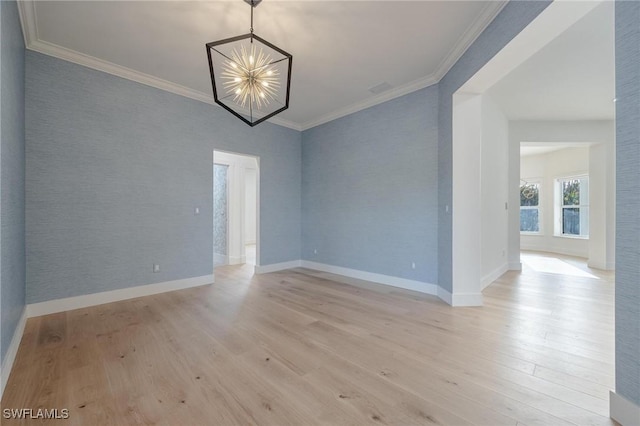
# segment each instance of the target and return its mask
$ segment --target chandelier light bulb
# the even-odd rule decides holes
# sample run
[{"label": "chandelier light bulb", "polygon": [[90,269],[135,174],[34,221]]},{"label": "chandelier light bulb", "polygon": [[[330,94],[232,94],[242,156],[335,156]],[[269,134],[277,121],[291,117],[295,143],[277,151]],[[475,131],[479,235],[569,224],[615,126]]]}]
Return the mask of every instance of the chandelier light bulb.
[{"label": "chandelier light bulb", "polygon": [[260,49],[256,49],[255,45],[251,45],[249,49],[242,45],[239,52],[236,48],[231,53],[230,58],[224,63],[222,75],[224,86],[228,93],[234,95],[233,101],[243,108],[248,106],[259,109],[268,104],[270,100],[274,99],[280,84],[277,78],[279,72],[273,68],[271,57]]}]

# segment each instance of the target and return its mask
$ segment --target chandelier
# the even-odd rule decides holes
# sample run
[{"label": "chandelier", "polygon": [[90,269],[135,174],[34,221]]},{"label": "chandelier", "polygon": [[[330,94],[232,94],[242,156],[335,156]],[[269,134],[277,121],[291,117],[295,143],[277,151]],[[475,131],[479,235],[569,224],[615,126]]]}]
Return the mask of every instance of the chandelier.
[{"label": "chandelier", "polygon": [[263,0],[243,0],[251,6],[251,26],[248,34],[207,43],[206,47],[215,102],[250,126],[254,126],[287,109],[289,105],[289,100],[292,60],[292,55],[253,33],[253,10]]}]

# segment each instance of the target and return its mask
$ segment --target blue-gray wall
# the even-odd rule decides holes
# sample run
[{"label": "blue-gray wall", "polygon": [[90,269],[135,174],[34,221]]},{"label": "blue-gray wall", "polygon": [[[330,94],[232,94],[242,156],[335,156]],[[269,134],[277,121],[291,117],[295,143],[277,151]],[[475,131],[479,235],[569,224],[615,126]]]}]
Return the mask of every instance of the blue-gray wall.
[{"label": "blue-gray wall", "polygon": [[617,178],[616,201],[616,296],[615,300],[616,316],[616,392],[622,396],[640,406],[640,1],[616,1],[616,139],[617,161],[616,168]]},{"label": "blue-gray wall", "polygon": [[[319,126],[303,132],[302,233],[302,259],[429,283],[437,284],[437,119],[438,97],[437,86],[432,86]],[[413,260],[417,269],[410,268]]]},{"label": "blue-gray wall", "polygon": [[15,1],[0,1],[0,41],[1,45],[0,72],[0,139],[0,190],[1,194],[0,213],[0,321],[0,359],[3,363],[6,353],[25,305],[25,154],[24,115],[25,108],[24,89],[24,44],[17,7]]},{"label": "blue-gray wall", "polygon": [[[261,265],[300,259],[300,222],[301,148],[300,132],[267,123],[251,129],[222,109],[34,52],[26,52],[26,190],[27,302],[31,303],[152,283],[211,274],[213,269],[212,206],[212,150],[217,149],[259,156],[261,183]],[[161,273],[152,273],[154,263],[160,263]],[[200,215],[194,216],[194,207],[200,207]]]},{"label": "blue-gray wall", "polygon": [[549,5],[549,1],[543,1],[510,1],[443,78],[439,83],[440,91],[440,98],[438,128],[439,135],[438,148],[438,167],[439,175],[438,184],[439,208],[438,227],[439,279],[438,284],[447,291],[452,292],[452,223],[451,208],[447,213],[446,206],[452,206],[452,168],[453,164],[452,151],[452,94],[457,90]]}]

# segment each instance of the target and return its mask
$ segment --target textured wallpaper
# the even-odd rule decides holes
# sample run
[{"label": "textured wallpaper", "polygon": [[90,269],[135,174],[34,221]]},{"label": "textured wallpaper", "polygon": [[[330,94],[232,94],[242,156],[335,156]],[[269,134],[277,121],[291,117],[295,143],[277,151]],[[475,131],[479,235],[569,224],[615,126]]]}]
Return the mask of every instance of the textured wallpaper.
[{"label": "textured wallpaper", "polygon": [[616,312],[616,392],[631,401],[640,406],[640,167],[640,1],[616,1],[616,147],[617,151],[616,162],[616,203],[616,296],[615,300]]},{"label": "textured wallpaper", "polygon": [[[408,279],[433,284],[437,283],[437,113],[438,97],[437,86],[432,86],[316,127],[303,132],[303,220],[302,255],[305,260]],[[410,266],[415,261],[415,270]]]},{"label": "textured wallpaper", "polygon": [[[26,57],[26,159],[27,299],[29,303],[211,274],[213,270],[213,181],[212,158],[214,149],[259,156],[261,171],[261,261],[264,265],[300,259],[300,201],[301,159],[300,132],[268,123],[251,128],[221,108],[199,102],[61,60],[29,51]],[[153,264],[160,264],[160,273],[153,273]],[[196,207],[200,207],[200,215],[193,214]]]},{"label": "textured wallpaper", "polygon": [[0,263],[1,301],[0,360],[4,362],[4,358],[25,305],[25,223],[24,219],[25,161],[24,110],[24,46],[17,6],[14,1],[0,1],[0,41],[1,45],[0,72],[1,113],[0,122],[1,145],[0,150],[0,179],[2,199],[0,206]]}]

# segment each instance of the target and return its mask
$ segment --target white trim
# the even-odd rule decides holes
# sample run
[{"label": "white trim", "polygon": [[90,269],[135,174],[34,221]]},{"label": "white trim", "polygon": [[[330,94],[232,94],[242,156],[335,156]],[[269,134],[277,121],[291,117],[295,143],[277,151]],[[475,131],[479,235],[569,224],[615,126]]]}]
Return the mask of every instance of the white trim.
[{"label": "white trim", "polygon": [[[439,82],[500,12],[508,2],[503,0],[489,2],[470,26],[461,36],[448,54],[441,62],[433,73],[378,95],[301,124],[275,117],[268,119],[271,123],[296,130],[302,131],[373,106],[435,84]],[[104,72],[162,90],[209,104],[215,105],[212,94],[206,94],[196,90],[91,56],[41,40],[38,33],[35,2],[30,0],[21,0],[18,4],[26,48],[35,51]]]},{"label": "white trim", "polygon": [[437,296],[442,300],[449,305],[452,305],[452,294],[446,290],[441,287],[437,287]]},{"label": "white trim", "polygon": [[[35,40],[27,44],[28,49],[34,51],[116,76],[181,96],[219,107],[214,101],[213,96],[157,77],[122,66],[51,43],[39,40]],[[301,127],[297,124],[277,117],[272,117],[266,121],[301,132]],[[27,14],[24,19],[29,19]]]},{"label": "white trim", "polygon": [[265,265],[255,265],[255,274],[262,274],[274,272],[300,267],[302,262],[299,260],[291,261],[273,264]]},{"label": "white trim", "polygon": [[463,34],[458,40],[453,48],[449,53],[442,61],[433,75],[437,81],[443,78],[446,74],[455,64],[502,10],[508,2],[508,0],[489,1],[472,24]]},{"label": "white trim", "polygon": [[492,283],[509,270],[508,265],[505,263],[497,268],[493,271],[486,275],[481,279],[481,290],[483,290]]},{"label": "white trim", "polygon": [[145,296],[200,286],[210,284],[214,282],[214,275],[208,275],[164,282],[96,293],[60,299],[51,300],[27,305],[27,314],[29,318],[77,309]]},{"label": "white trim", "polygon": [[35,5],[35,1],[27,0],[17,1],[18,9],[24,37],[25,46],[28,46],[39,39],[37,28],[37,19]]},{"label": "white trim", "polygon": [[615,262],[604,262],[596,261],[589,259],[586,265],[590,268],[598,269],[607,271],[611,271],[615,270]]},{"label": "white trim", "polygon": [[546,248],[548,247],[539,247],[534,244],[529,244],[521,240],[521,245],[520,247],[522,251],[533,251],[546,253],[557,254],[568,256],[576,257],[587,260],[588,259],[588,255],[584,253],[584,250],[574,250],[570,248],[558,247]]},{"label": "white trim", "polygon": [[302,260],[300,265],[305,268],[341,275],[352,278],[354,278],[404,289],[432,295],[436,295],[438,288],[435,284],[412,280],[391,276],[352,269],[310,261]]},{"label": "white trim", "polygon": [[320,125],[346,116],[391,100],[438,83],[439,80],[432,74],[384,92],[380,94],[336,110],[312,120],[302,123],[300,127],[302,131],[315,127]]},{"label": "white trim", "polygon": [[482,293],[462,293],[452,294],[446,290],[438,286],[437,293],[438,297],[442,300],[448,304],[453,307],[466,307],[483,306],[483,298]]},{"label": "white trim", "polygon": [[227,255],[216,253],[214,253],[214,265],[227,265],[229,264],[229,260]]},{"label": "white trim", "polygon": [[27,317],[27,309],[25,305],[16,327],[10,344],[0,367],[0,399],[1,399],[15,360],[25,328]]},{"label": "white trim", "polygon": [[483,306],[483,298],[482,293],[457,293],[452,295],[452,301],[451,305],[454,307],[466,307]]},{"label": "white trim", "polygon": [[[29,49],[43,54],[51,56],[132,81],[168,92],[218,107],[220,106],[214,102],[213,95],[208,94],[144,73],[97,58],[47,42],[37,40],[28,45]],[[277,117],[273,117],[266,121],[299,131],[301,126]]]},{"label": "white trim", "polygon": [[500,12],[509,1],[489,1],[472,25],[466,30],[458,40],[449,53],[441,62],[433,73],[429,75],[397,87],[372,97],[324,115],[312,120],[302,123],[301,128],[303,131],[388,101],[430,86],[438,83],[446,74]]},{"label": "white trim", "polygon": [[618,394],[614,391],[610,391],[610,417],[619,423],[623,426],[635,426],[640,424],[640,406],[637,405]]},{"label": "white trim", "polygon": [[231,265],[243,264],[246,263],[246,256],[228,256],[228,264]]},{"label": "white trim", "polygon": [[515,271],[521,271],[522,269],[522,264],[519,260],[518,262],[510,262],[508,265],[508,270]]}]

